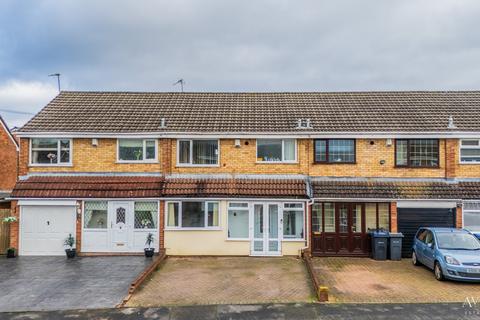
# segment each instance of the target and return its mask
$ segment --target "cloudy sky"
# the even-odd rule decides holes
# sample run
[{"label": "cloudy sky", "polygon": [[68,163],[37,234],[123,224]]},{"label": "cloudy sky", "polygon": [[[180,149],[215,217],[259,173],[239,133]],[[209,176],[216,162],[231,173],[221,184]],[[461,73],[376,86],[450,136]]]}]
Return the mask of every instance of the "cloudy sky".
[{"label": "cloudy sky", "polygon": [[57,94],[56,81],[47,75],[58,72],[62,74],[62,90],[77,90],[177,91],[171,84],[180,78],[185,78],[187,91],[337,91],[360,90],[439,90],[480,89],[480,0],[327,0],[257,0],[253,1],[237,0],[79,0],[75,1],[63,0],[1,0],[0,5],[0,113],[11,126],[20,126]]}]

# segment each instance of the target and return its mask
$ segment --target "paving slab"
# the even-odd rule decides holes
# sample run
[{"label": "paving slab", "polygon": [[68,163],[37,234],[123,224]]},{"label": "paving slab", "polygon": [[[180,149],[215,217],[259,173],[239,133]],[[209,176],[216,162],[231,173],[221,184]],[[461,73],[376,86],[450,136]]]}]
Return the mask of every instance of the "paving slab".
[{"label": "paving slab", "polygon": [[447,281],[440,282],[435,279],[432,271],[423,266],[413,266],[408,258],[400,261],[377,261],[365,258],[319,257],[312,259],[315,272],[319,279],[320,285],[329,287],[329,302],[361,303],[427,303],[450,302],[465,302],[467,298],[471,300],[480,301],[480,283],[470,283]]},{"label": "paving slab", "polygon": [[191,305],[273,303],[310,302],[315,300],[310,279],[303,261],[294,257],[265,258],[261,257],[169,257],[158,269],[147,278],[142,286],[128,301],[127,306],[133,307]]},{"label": "paving slab", "polygon": [[14,259],[0,258],[0,311],[62,310],[67,309],[106,308],[117,306],[128,293],[129,285],[152,261],[142,256],[122,256],[120,257],[78,257],[68,260],[64,257],[19,257]]}]

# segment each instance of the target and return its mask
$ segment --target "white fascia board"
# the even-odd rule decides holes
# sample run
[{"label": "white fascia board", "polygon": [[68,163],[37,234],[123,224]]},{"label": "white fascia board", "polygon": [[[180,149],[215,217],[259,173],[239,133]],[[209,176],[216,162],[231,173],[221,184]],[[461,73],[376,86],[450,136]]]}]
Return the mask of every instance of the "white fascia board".
[{"label": "white fascia board", "polygon": [[76,206],[76,200],[54,200],[50,199],[46,200],[32,200],[28,199],[30,200],[20,200],[18,201],[18,205],[23,206]]},{"label": "white fascia board", "polygon": [[457,206],[457,201],[449,201],[443,200],[427,201],[405,200],[397,201],[397,208],[456,208]]},{"label": "white fascia board", "polygon": [[401,202],[403,207],[410,205],[410,203],[415,204],[410,208],[419,208],[419,203],[426,203],[425,207],[428,208],[433,202],[438,204],[443,202],[448,204],[448,206],[453,203],[455,204],[463,199],[441,199],[437,200],[433,199],[420,199],[410,200],[400,199],[378,198],[321,198],[315,197],[312,199],[316,202],[376,202],[397,202],[397,207],[400,207]]},{"label": "white fascia board", "polygon": [[60,132],[56,133],[48,132],[17,132],[18,137],[29,138],[37,137],[46,138],[183,138],[187,139],[198,138],[210,138],[214,139],[229,138],[247,139],[258,138],[308,138],[312,139],[319,138],[363,138],[367,139],[372,138],[382,139],[393,138],[416,138],[420,137],[427,138],[480,138],[480,132],[445,132],[323,132],[319,133],[315,132],[249,132],[227,133],[197,133],[187,132],[183,133],[175,132],[125,133],[96,133],[74,132]]}]

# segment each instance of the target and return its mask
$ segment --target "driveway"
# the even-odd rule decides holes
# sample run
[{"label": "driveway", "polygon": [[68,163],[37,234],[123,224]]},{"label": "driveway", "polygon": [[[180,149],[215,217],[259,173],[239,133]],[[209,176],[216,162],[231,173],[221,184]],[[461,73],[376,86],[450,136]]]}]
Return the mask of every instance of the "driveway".
[{"label": "driveway", "polygon": [[478,301],[480,290],[480,283],[463,283],[448,281],[442,282],[435,280],[433,273],[424,266],[414,267],[408,258],[401,261],[376,261],[366,258],[313,258],[314,270],[320,281],[321,285],[329,287],[329,302],[368,303],[427,303],[450,302],[465,302],[467,298]]},{"label": "driveway", "polygon": [[21,257],[13,259],[0,258],[0,311],[13,311],[81,309],[102,308],[113,307],[120,303],[127,294],[130,283],[152,262],[142,256],[125,256],[123,257],[78,257],[72,260],[68,260],[64,257]]},{"label": "driveway", "polygon": [[304,262],[300,259],[292,257],[271,258],[249,257],[168,257],[158,270],[148,277],[142,286],[128,301],[127,306],[160,306],[230,304],[297,302],[309,302],[314,301],[314,295]]}]

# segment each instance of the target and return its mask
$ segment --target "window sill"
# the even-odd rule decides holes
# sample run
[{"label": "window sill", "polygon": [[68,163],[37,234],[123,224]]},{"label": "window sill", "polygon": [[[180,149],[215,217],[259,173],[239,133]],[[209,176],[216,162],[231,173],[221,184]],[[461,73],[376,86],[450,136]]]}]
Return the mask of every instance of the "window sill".
[{"label": "window sill", "polygon": [[71,163],[63,163],[59,164],[29,164],[29,167],[73,167],[73,164]]},{"label": "window sill", "polygon": [[256,164],[264,164],[268,165],[277,164],[295,165],[299,163],[298,161],[293,162],[279,161],[256,161]]},{"label": "window sill", "polygon": [[480,161],[478,162],[459,162],[460,165],[480,165]]},{"label": "window sill", "polygon": [[146,161],[133,161],[135,160],[129,161],[123,161],[117,160],[116,163],[119,164],[158,164],[159,162],[158,160]]},{"label": "window sill", "polygon": [[316,165],[355,165],[358,163],[356,162],[314,162],[311,164]]},{"label": "window sill", "polygon": [[394,166],[395,169],[441,169],[440,166]]},{"label": "window sill", "polygon": [[220,167],[220,165],[218,164],[209,165],[207,164],[176,164],[176,167],[179,168],[193,168],[210,167]]},{"label": "window sill", "polygon": [[197,228],[192,227],[184,228],[177,228],[167,227],[163,230],[168,231],[219,231],[223,230],[219,227],[215,227],[205,228],[201,227]]}]

